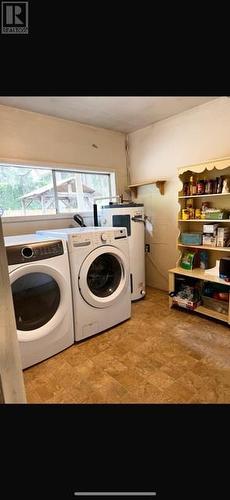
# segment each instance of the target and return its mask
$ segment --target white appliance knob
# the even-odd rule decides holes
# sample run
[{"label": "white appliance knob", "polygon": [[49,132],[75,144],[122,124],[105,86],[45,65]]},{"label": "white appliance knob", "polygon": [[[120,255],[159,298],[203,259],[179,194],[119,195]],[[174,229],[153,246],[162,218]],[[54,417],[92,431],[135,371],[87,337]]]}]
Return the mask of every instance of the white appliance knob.
[{"label": "white appliance knob", "polygon": [[102,232],[101,237],[102,242],[106,242],[107,238],[107,236],[104,232],[103,234]]}]

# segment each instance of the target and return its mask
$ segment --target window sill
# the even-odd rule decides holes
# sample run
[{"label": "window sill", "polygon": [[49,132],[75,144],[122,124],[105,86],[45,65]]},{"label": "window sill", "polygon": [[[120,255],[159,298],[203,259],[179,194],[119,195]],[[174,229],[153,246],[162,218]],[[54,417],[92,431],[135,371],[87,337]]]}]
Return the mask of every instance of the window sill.
[{"label": "window sill", "polygon": [[[48,220],[69,219],[73,219],[74,213],[64,213],[66,214],[39,215],[29,216],[19,216],[3,217],[1,218],[3,225],[6,224],[10,223],[10,224],[19,222],[23,222],[44,221]],[[93,219],[93,212],[75,212],[75,213],[79,213],[83,218],[87,218],[92,217]]]}]

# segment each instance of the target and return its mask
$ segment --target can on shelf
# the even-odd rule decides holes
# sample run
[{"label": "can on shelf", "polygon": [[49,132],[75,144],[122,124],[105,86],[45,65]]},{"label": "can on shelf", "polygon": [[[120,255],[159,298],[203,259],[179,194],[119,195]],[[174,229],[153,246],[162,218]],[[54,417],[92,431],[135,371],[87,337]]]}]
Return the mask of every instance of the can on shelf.
[{"label": "can on shelf", "polygon": [[182,209],[182,220],[188,220],[190,215],[190,213],[189,209]]}]

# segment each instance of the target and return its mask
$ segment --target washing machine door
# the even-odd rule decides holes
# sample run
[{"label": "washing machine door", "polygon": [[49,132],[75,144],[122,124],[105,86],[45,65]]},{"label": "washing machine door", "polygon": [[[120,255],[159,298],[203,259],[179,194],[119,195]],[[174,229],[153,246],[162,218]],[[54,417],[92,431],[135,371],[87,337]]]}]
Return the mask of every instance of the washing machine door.
[{"label": "washing machine door", "polygon": [[100,247],[91,252],[86,258],[81,266],[78,278],[79,290],[84,300],[93,307],[101,308],[105,308],[110,306],[122,298],[120,297],[126,292],[129,285],[129,263],[125,255],[118,248],[107,245],[106,246]]},{"label": "washing machine door", "polygon": [[51,333],[61,322],[66,310],[64,286],[65,282],[64,277],[55,269],[46,265],[32,264],[30,265],[22,266],[10,272],[10,280],[14,307],[16,324],[19,341],[31,341],[45,336]]}]

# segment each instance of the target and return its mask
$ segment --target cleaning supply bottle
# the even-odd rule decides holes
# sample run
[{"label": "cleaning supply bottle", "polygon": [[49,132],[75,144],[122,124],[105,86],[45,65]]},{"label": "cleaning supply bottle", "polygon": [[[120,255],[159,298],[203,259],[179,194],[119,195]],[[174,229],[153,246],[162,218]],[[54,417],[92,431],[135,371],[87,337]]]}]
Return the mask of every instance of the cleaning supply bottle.
[{"label": "cleaning supply bottle", "polygon": [[203,250],[199,252],[200,266],[201,270],[202,268],[203,270],[208,268],[208,252],[205,250]]}]

